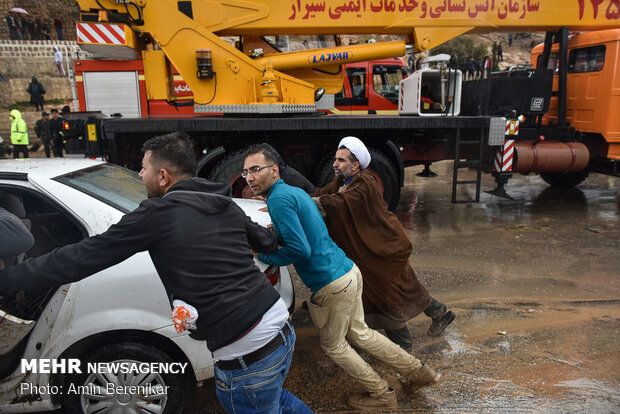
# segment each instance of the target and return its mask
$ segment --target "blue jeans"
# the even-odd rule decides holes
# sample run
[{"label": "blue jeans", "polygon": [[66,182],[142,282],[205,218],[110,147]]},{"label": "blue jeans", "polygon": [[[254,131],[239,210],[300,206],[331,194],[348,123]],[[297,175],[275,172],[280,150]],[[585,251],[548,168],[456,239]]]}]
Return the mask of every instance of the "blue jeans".
[{"label": "blue jeans", "polygon": [[291,332],[282,345],[269,355],[261,360],[252,364],[244,369],[230,370],[224,370],[215,365],[216,393],[219,400],[225,410],[229,413],[239,414],[252,413],[276,414],[283,413],[314,413],[303,402],[282,387],[290,366],[295,342],[295,333],[291,325]]}]

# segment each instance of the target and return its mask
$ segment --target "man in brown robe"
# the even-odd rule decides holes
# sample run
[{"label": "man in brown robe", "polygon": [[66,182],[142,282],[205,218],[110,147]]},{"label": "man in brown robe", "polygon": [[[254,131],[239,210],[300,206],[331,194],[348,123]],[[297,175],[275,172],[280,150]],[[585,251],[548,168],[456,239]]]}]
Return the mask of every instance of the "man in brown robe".
[{"label": "man in brown robe", "polygon": [[312,195],[325,220],[330,236],[361,269],[364,284],[363,301],[367,323],[373,328],[384,329],[388,338],[408,351],[412,350],[412,340],[406,322],[423,311],[432,321],[427,333],[432,336],[438,336],[455,319],[455,314],[447,309],[445,305],[432,298],[427,290],[417,279],[409,260],[412,250],[412,244],[395,214],[389,211],[373,174],[365,168],[370,164],[370,154],[359,138],[347,137],[340,141],[334,164],[335,179],[325,187],[319,189]]}]

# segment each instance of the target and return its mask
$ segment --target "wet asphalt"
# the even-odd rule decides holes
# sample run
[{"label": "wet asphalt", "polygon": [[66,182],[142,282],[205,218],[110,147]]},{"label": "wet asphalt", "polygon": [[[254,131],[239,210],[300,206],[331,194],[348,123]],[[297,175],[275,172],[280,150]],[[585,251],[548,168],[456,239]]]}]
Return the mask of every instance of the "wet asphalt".
[{"label": "wet asphalt", "polygon": [[[367,355],[362,354],[397,391],[400,412],[419,413],[620,413],[620,209],[618,205],[620,178],[593,174],[577,188],[553,189],[536,175],[515,175],[505,187],[512,200],[494,197],[483,192],[479,204],[451,204],[452,180],[452,163],[444,162],[431,166],[439,177],[421,178],[415,176],[423,167],[408,168],[398,210],[399,219],[410,233],[414,248],[411,260],[418,277],[435,297],[449,306],[458,316],[441,337],[433,338],[426,335],[429,319],[422,315],[408,322],[414,339],[414,355],[443,374],[440,382],[411,396],[402,391],[399,375]],[[297,309],[292,319],[298,335],[292,366],[284,385],[314,410],[322,413],[355,412],[345,404],[345,394],[362,389],[320,350],[317,333],[307,312],[300,307],[308,292],[297,279]],[[213,381],[206,381],[194,394],[186,413],[222,413],[216,400]],[[491,190],[496,187],[491,175],[483,175],[482,190]],[[474,198],[475,186],[465,186],[458,196]],[[461,178],[474,175],[472,171],[461,170]]]}]

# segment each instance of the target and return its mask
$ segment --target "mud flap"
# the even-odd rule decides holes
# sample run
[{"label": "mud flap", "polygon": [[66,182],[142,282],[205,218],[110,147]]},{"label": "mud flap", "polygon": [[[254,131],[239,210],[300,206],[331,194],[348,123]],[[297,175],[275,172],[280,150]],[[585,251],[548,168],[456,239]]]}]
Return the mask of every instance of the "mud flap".
[{"label": "mud flap", "polygon": [[9,314],[1,310],[0,311],[0,356],[9,354],[29,333],[35,325],[35,321],[22,319]]}]

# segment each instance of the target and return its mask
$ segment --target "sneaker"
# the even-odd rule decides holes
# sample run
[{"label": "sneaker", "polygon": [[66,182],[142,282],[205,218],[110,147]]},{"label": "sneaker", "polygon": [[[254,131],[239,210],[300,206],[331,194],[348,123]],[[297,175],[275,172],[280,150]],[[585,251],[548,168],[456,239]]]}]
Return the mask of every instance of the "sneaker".
[{"label": "sneaker", "polygon": [[427,335],[435,337],[440,335],[445,329],[448,325],[454,321],[456,315],[451,311],[447,311],[439,318],[433,319],[427,331]]},{"label": "sneaker", "polygon": [[436,382],[440,379],[441,375],[428,366],[424,364],[422,366],[414,376],[409,378],[409,380],[405,383],[403,387],[407,392],[412,393],[416,392],[422,388],[432,384]]},{"label": "sneaker", "polygon": [[362,392],[350,394],[347,399],[347,404],[356,409],[362,411],[371,411],[394,410],[398,409],[398,404],[396,394],[393,389],[389,389],[376,397],[367,392]]}]

